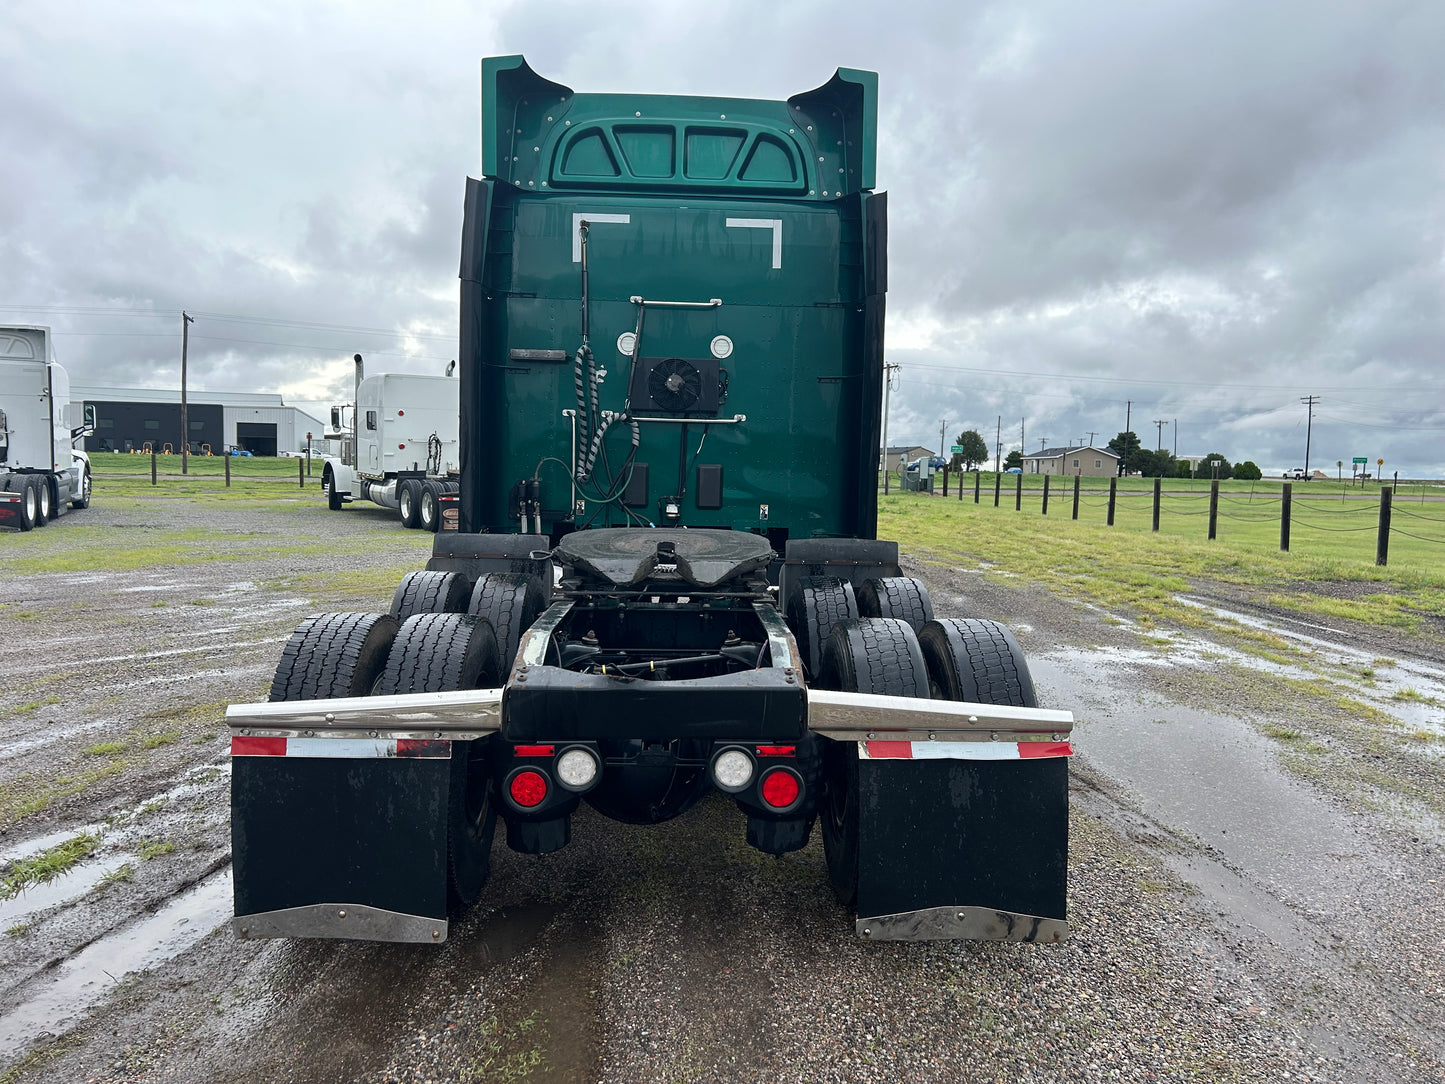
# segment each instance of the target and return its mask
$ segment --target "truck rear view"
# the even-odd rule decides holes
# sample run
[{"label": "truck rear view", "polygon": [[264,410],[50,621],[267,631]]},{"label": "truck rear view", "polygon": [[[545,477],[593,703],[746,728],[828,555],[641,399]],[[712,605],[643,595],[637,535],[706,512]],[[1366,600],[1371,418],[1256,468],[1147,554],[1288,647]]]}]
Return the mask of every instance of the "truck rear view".
[{"label": "truck rear view", "polygon": [[744,812],[748,843],[770,854],[802,850],[817,829],[835,892],[855,912],[858,935],[878,939],[965,937],[1052,941],[1064,938],[1069,712],[1038,709],[1025,660],[1009,631],[991,620],[936,618],[924,585],[901,574],[896,543],[875,538],[886,275],[886,197],[874,192],[876,76],[842,68],[827,85],[784,101],[574,93],[508,56],[483,61],[483,179],[467,181],[462,270],[460,531],[438,535],[428,566],[401,581],[389,614],[328,614],[304,622],[287,645],[267,703],[231,707],[237,935],[444,940],[451,919],[482,893],[497,819],[512,849],[541,854],[566,846],[579,804],[632,824],[666,821],[718,791]]}]

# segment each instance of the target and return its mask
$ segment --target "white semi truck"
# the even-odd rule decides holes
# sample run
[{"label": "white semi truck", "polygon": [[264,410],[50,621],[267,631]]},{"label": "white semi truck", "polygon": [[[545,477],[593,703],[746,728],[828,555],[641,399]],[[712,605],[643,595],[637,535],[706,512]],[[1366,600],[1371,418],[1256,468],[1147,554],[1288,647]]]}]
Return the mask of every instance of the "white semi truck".
[{"label": "white semi truck", "polygon": [[455,529],[459,487],[459,383],[451,376],[391,373],[365,377],[363,358],[356,354],[355,400],[331,407],[331,429],[324,437],[341,442],[341,456],[325,456],[321,488],[332,510],[339,510],[347,503],[360,499],[398,511],[403,526],[436,532],[446,526]]},{"label": "white semi truck", "polygon": [[66,417],[70,396],[69,374],[53,360],[51,329],[43,326],[0,326],[0,524],[28,531],[65,513],[69,509],[89,506],[92,481],[88,455],[73,447],[73,441],[93,431],[93,418],[87,417],[84,425],[72,430]]}]

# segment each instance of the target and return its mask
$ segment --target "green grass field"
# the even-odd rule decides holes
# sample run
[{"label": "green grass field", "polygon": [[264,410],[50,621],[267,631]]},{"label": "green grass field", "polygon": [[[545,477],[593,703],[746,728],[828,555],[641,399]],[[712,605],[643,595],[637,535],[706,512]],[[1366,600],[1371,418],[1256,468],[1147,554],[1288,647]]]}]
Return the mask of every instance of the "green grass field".
[{"label": "green grass field", "polygon": [[[1228,483],[1222,487],[1216,540],[1207,538],[1208,490],[1172,492],[1161,500],[1160,532],[1152,532],[1152,481],[1147,491],[1127,490],[1117,501],[1114,527],[1107,526],[1107,492],[1081,494],[1079,520],[1072,520],[1072,492],[1051,495],[1047,518],[1042,513],[1042,488],[1024,491],[1021,510],[1015,510],[1015,493],[1007,487],[995,508],[991,488],[985,487],[976,505],[969,486],[962,499],[911,493],[880,495],[879,537],[897,538],[904,548],[937,561],[966,555],[1104,605],[1125,603],[1147,614],[1179,616],[1171,599],[1198,579],[1265,587],[1275,603],[1306,612],[1336,614],[1378,624],[1417,628],[1423,615],[1445,612],[1445,503],[1397,501],[1392,523],[1422,537],[1391,533],[1389,567],[1375,565],[1378,501],[1294,501],[1290,552],[1279,550],[1281,504],[1278,493],[1248,492],[1249,483]],[[1346,599],[1307,590],[1309,582],[1358,583]]]},{"label": "green grass field", "polygon": [[90,453],[96,500],[117,497],[183,496],[195,499],[266,499],[280,495],[293,496],[302,492],[301,477],[305,477],[305,486],[318,500],[322,466],[319,455],[312,460],[312,473],[308,478],[301,474],[306,462],[304,458],[229,457],[232,483],[227,488],[225,480],[227,456],[190,456],[183,475],[180,455],[157,455],[156,460],[156,484],[151,483],[151,455],[112,453]]}]

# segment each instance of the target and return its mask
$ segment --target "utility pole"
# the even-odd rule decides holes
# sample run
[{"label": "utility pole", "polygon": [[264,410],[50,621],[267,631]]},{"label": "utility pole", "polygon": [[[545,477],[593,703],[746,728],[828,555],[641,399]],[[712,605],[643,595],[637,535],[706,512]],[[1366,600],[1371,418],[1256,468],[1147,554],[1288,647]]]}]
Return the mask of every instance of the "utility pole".
[{"label": "utility pole", "polygon": [[1025,419],[1021,417],[1021,423],[1020,432],[1021,436],[1020,443],[1020,450],[1021,454],[1026,450],[1025,431]]},{"label": "utility pole", "polygon": [[945,450],[947,447],[946,436],[947,422],[944,418],[940,423],[941,427],[940,440],[940,445],[939,458],[945,458]]},{"label": "utility pole", "polygon": [[1156,424],[1156,452],[1162,450],[1162,427],[1165,421],[1156,419],[1153,424]]},{"label": "utility pole", "polygon": [[1131,431],[1131,419],[1132,401],[1126,401],[1126,428],[1125,432]]},{"label": "utility pole", "polygon": [[999,472],[1001,465],[1001,414],[998,418],[996,428],[996,444],[995,467],[995,474]]},{"label": "utility pole", "polygon": [[188,474],[188,457],[189,439],[187,393],[188,326],[195,320],[183,311],[183,332],[181,376],[181,458],[183,475]]},{"label": "utility pole", "polygon": [[1092,444],[1096,431],[1090,431],[1089,436],[1089,447],[1093,446]]},{"label": "utility pole", "polygon": [[1300,398],[1301,402],[1306,404],[1308,409],[1307,440],[1304,471],[1307,479],[1310,475],[1309,465],[1313,407],[1320,400],[1316,394]]},{"label": "utility pole", "polygon": [[1041,444],[1040,453],[1044,450],[1047,442],[1047,438],[1040,438]]},{"label": "utility pole", "polygon": [[889,405],[889,395],[895,374],[899,367],[896,363],[885,364],[885,406],[883,420],[883,446],[881,458],[883,473],[885,496],[889,491],[889,479],[888,444],[887,440]]},{"label": "utility pole", "polygon": [[1177,417],[1173,421],[1174,442],[1173,453],[1173,457],[1177,460]]}]

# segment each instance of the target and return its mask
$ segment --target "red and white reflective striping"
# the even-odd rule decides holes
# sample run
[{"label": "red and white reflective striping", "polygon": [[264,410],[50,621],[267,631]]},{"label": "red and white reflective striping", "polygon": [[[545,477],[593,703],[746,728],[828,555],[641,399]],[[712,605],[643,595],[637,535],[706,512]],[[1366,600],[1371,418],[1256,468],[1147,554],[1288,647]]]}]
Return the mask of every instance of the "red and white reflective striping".
[{"label": "red and white reflective striping", "polygon": [[265,736],[232,736],[231,756],[276,756],[339,759],[392,758],[430,759],[449,759],[451,755],[451,740],[413,739],[298,738]]},{"label": "red and white reflective striping", "polygon": [[1071,742],[1012,742],[968,741],[964,742],[871,740],[858,742],[860,759],[869,760],[892,759],[915,759],[1010,760],[1055,758],[1073,756]]}]

